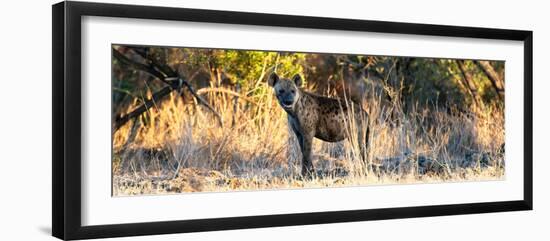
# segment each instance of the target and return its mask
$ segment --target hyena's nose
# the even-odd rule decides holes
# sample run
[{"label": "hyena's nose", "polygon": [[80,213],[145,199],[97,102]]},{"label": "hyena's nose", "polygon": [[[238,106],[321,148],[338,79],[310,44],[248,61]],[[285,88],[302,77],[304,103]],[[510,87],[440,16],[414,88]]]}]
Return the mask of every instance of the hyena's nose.
[{"label": "hyena's nose", "polygon": [[293,102],[290,100],[284,100],[283,103],[285,106],[290,106]]}]

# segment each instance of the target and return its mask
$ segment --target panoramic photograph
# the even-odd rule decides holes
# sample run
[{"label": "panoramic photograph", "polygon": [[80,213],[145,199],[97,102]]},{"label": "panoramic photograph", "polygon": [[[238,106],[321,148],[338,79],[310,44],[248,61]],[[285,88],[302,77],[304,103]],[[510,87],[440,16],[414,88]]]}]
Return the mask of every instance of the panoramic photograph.
[{"label": "panoramic photograph", "polygon": [[505,179],[505,73],[505,61],[483,60],[335,53],[319,53],[185,47],[147,46],[113,43],[111,60],[112,154],[112,196],[154,195],[183,193],[247,191],[436,183],[493,181]]}]

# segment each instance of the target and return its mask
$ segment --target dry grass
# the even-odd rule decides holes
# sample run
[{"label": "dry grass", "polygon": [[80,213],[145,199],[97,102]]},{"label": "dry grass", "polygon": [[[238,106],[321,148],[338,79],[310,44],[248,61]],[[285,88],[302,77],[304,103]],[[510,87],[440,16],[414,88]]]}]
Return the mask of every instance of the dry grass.
[{"label": "dry grass", "polygon": [[[411,107],[406,113],[396,110],[403,109],[396,103],[388,103],[375,99],[369,100],[366,108],[369,112],[370,140],[367,164],[360,161],[356,140],[331,143],[314,140],[314,165],[318,173],[310,180],[302,180],[299,173],[301,154],[296,144],[294,135],[289,132],[286,115],[273,98],[270,89],[262,86],[246,100],[224,92],[209,91],[205,96],[224,119],[224,127],[220,127],[210,113],[193,103],[186,103],[175,93],[151,110],[134,124],[129,123],[116,132],[113,138],[113,196],[125,195],[194,192],[347,186],[383,184],[422,183],[487,180],[498,180],[504,176],[504,109],[493,106],[473,109],[466,113],[455,111]],[[353,131],[355,125],[351,123],[347,131]]]}]

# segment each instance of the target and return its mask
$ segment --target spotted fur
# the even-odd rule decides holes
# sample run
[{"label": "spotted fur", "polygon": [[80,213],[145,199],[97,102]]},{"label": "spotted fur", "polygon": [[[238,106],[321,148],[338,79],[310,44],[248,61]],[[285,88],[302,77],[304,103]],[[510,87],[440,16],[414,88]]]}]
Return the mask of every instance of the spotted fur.
[{"label": "spotted fur", "polygon": [[281,107],[286,111],[288,119],[288,123],[297,137],[302,154],[302,167],[301,172],[303,176],[310,176],[314,173],[314,169],[311,157],[312,142],[314,137],[327,142],[337,142],[348,138],[349,117],[352,117],[358,127],[357,132],[359,144],[361,148],[361,156],[364,162],[368,138],[367,113],[361,108],[357,104],[334,98],[331,98],[310,93],[300,88],[303,79],[297,74],[291,79],[280,78],[275,72],[269,76],[268,81],[269,85],[273,87],[275,95]]}]

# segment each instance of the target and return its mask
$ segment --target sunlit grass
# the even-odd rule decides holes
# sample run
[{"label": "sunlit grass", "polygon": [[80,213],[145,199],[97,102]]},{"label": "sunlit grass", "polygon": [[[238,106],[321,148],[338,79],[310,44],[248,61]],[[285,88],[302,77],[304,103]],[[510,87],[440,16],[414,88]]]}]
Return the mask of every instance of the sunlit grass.
[{"label": "sunlit grass", "polygon": [[[330,143],[314,140],[313,161],[318,173],[310,180],[303,180],[300,175],[300,161],[301,155],[294,136],[288,129],[286,114],[278,105],[267,87],[261,85],[252,96],[236,99],[234,95],[222,92],[205,92],[205,97],[223,117],[224,126],[220,127],[214,117],[206,110],[192,102],[187,103],[175,92],[140,118],[136,124],[129,122],[113,135],[113,192],[115,196],[124,195],[192,192],[329,187],[388,184],[400,184],[492,180],[501,179],[504,175],[504,116],[502,108],[494,106],[475,108],[469,111],[441,110],[436,106],[429,108],[412,107],[404,113],[399,103],[387,103],[375,98],[366,101],[365,107],[369,113],[370,139],[367,163],[361,162],[356,140]],[[355,126],[351,121],[348,132],[353,133]],[[128,111],[134,108],[138,103],[128,106]]]}]

